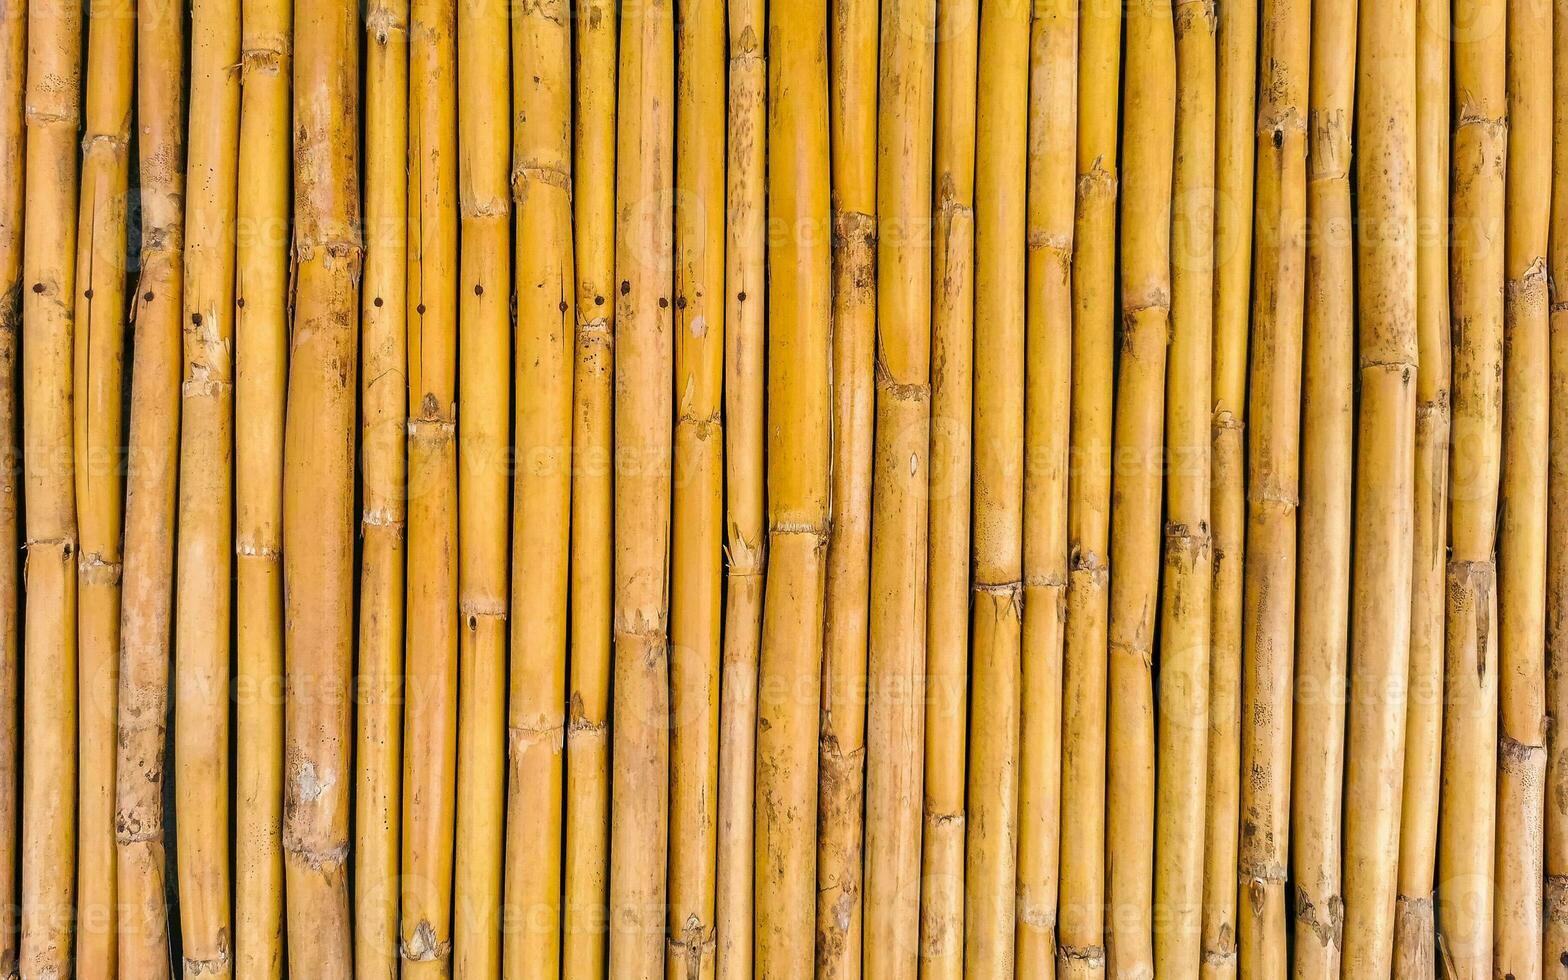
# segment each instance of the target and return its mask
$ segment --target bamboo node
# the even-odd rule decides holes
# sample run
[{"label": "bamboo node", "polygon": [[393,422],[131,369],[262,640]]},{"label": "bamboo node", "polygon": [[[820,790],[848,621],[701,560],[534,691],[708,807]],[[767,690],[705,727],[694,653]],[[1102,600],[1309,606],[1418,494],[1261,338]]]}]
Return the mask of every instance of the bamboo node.
[{"label": "bamboo node", "polygon": [[900,382],[894,377],[883,356],[879,346],[875,361],[875,379],[879,388],[895,401],[923,404],[929,400],[931,391],[929,383],[915,382]]},{"label": "bamboo node", "polygon": [[361,520],[361,528],[391,528],[395,533],[395,537],[401,537],[405,527],[405,520],[390,508],[368,508],[362,511]]},{"label": "bamboo node", "polygon": [[1073,246],[1073,237],[1071,233],[1063,234],[1053,234],[1043,229],[1031,229],[1027,236],[1027,247],[1030,252],[1039,253],[1055,260],[1064,268],[1070,265]]},{"label": "bamboo node", "polygon": [[1504,731],[1499,731],[1498,740],[1498,762],[1500,771],[1531,777],[1544,767],[1547,752],[1543,741],[1536,743],[1526,742],[1515,738]]},{"label": "bamboo node", "polygon": [[380,0],[373,0],[368,9],[365,22],[367,34],[383,47],[387,45],[393,35],[407,35],[407,24],[405,20],[397,16],[392,7]]},{"label": "bamboo node", "polygon": [[1547,921],[1557,924],[1568,924],[1568,874],[1547,874],[1545,882],[1545,895],[1544,904]]},{"label": "bamboo node", "polygon": [[295,796],[299,801],[307,803],[317,801],[336,781],[335,776],[329,771],[324,774],[320,773],[313,761],[307,759],[298,763],[292,776],[292,780]]},{"label": "bamboo node", "polygon": [[402,940],[399,945],[399,953],[402,959],[409,962],[433,962],[442,960],[449,954],[451,947],[450,939],[444,942],[439,940],[432,925],[428,921],[421,919],[411,936]]},{"label": "bamboo node", "polygon": [[936,811],[930,808],[930,802],[928,799],[923,821],[929,827],[936,828],[951,827],[962,828],[966,822],[966,814],[964,810],[950,811]]},{"label": "bamboo node", "polygon": [[236,541],[235,554],[239,557],[247,557],[260,558],[271,561],[281,560],[281,549],[277,546],[246,541]]},{"label": "bamboo node", "polygon": [[128,134],[120,133],[99,133],[86,135],[81,142],[81,148],[84,155],[89,154],[94,148],[106,148],[110,154],[118,156],[127,150],[130,142]]},{"label": "bamboo node", "polygon": [[1523,297],[1530,297],[1538,290],[1544,293],[1547,282],[1546,262],[1543,256],[1537,255],[1529,263],[1522,274],[1517,277],[1508,279],[1505,285],[1505,294],[1508,300],[1517,300]]},{"label": "bamboo node", "polygon": [[1321,916],[1319,905],[1314,903],[1305,888],[1297,885],[1295,919],[1309,929],[1323,948],[1341,949],[1342,945],[1344,914],[1344,903],[1341,895],[1333,894],[1321,901]]},{"label": "bamboo node", "polygon": [[570,172],[562,167],[554,166],[545,166],[524,163],[513,169],[510,178],[513,200],[518,205],[524,204],[528,196],[528,187],[535,183],[555,187],[566,192],[569,198],[572,192],[572,181]]},{"label": "bamboo node", "polygon": [[195,958],[187,956],[183,958],[186,977],[207,975],[216,976],[227,973],[229,966],[228,928],[219,928],[217,935],[218,950],[214,956],[203,958]]},{"label": "bamboo node", "polygon": [[1019,922],[1033,929],[1044,931],[1054,930],[1057,922],[1056,907],[1054,902],[1047,903],[1037,902],[1020,895],[1017,902],[1016,917]]},{"label": "bamboo node", "polygon": [[1102,945],[1080,946],[1072,946],[1063,944],[1058,947],[1058,955],[1061,959],[1081,962],[1091,971],[1103,970],[1105,963],[1105,949]]},{"label": "bamboo node", "polygon": [[289,54],[285,46],[274,47],[257,46],[242,50],[240,66],[242,80],[254,73],[262,73],[275,76],[280,74],[283,61]]},{"label": "bamboo node", "polygon": [[565,721],[557,723],[528,725],[524,724],[513,724],[508,726],[508,738],[509,754],[515,757],[525,755],[527,749],[542,745],[548,747],[554,753],[559,754],[564,747]]},{"label": "bamboo node", "polygon": [[1105,167],[1103,157],[1096,157],[1089,170],[1079,174],[1076,181],[1076,192],[1079,210],[1083,209],[1088,203],[1097,200],[1108,200],[1114,197],[1118,184],[1116,172]]},{"label": "bamboo node", "polygon": [[311,848],[293,834],[285,832],[283,846],[286,853],[292,855],[304,863],[310,870],[319,872],[342,867],[347,859],[349,847],[346,842],[335,847],[324,849]]},{"label": "bamboo node", "polygon": [[100,553],[78,552],[78,572],[84,584],[106,586],[118,585],[121,579],[122,563],[105,559]]}]

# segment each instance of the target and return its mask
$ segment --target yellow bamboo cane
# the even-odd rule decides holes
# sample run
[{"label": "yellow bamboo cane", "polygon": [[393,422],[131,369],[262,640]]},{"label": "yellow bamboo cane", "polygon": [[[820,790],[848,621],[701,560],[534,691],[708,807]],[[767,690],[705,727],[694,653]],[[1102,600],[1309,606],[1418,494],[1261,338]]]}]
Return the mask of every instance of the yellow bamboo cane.
[{"label": "yellow bamboo cane", "polygon": [[[18,482],[22,476],[19,413],[19,354],[21,330],[22,262],[26,137],[24,114],[27,54],[27,0],[9,0],[0,7],[0,162],[13,177],[0,188],[0,466],[4,467],[0,488],[0,553],[11,557],[0,563],[0,896],[16,896],[18,879],[19,753],[21,563]],[[17,956],[17,921],[9,916],[0,926],[0,964],[15,965]]]},{"label": "yellow bamboo cane", "polygon": [[[1568,532],[1568,112],[1553,112],[1553,189],[1548,264],[1551,305],[1551,357],[1549,458],[1548,541]],[[1547,976],[1562,977],[1568,965],[1568,797],[1556,792],[1568,778],[1568,739],[1560,726],[1549,726],[1544,825],[1545,913],[1543,963]],[[1546,640],[1547,668],[1547,707],[1549,718],[1568,718],[1568,556],[1563,549],[1549,549],[1547,559]],[[1553,3],[1553,104],[1568,101],[1568,4]]]}]

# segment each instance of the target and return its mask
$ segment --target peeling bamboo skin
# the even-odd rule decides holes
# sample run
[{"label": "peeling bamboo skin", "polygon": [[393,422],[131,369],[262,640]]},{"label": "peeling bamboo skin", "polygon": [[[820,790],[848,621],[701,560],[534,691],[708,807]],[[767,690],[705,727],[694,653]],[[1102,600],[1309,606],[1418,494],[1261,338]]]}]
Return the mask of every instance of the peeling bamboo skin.
[{"label": "peeling bamboo skin", "polygon": [[[504,823],[506,813],[508,532],[511,515],[508,458],[511,431],[511,217],[509,175],[513,147],[507,100],[494,97],[510,85],[510,20],[507,6],[482,0],[458,0],[457,43],[463,54],[457,68],[460,248],[458,413],[459,688],[453,976],[467,980],[498,980],[502,974]],[[569,51],[555,53],[567,71]]]},{"label": "peeling bamboo skin", "polygon": [[[1550,399],[1547,540],[1560,540],[1568,530],[1568,113],[1554,112],[1552,180],[1553,191],[1548,262],[1550,301]],[[1560,725],[1547,725],[1548,756],[1545,783],[1544,846],[1543,869],[1545,874],[1543,966],[1547,976],[1563,977],[1568,964],[1568,792],[1568,743]],[[1568,718],[1568,556],[1560,549],[1550,549],[1547,556],[1546,639],[1546,707],[1550,719]],[[1553,4],[1553,105],[1568,101],[1568,10],[1562,4]]]},{"label": "peeling bamboo skin", "polygon": [[126,311],[126,238],[129,149],[136,39],[135,13],[112,0],[89,4],[85,113],[76,263],[81,272],[74,301],[74,454],[80,550],[77,557],[79,697],[76,975],[85,978],[113,978],[117,969],[117,908],[114,816],[123,495],[120,459]]},{"label": "peeling bamboo skin", "polygon": [[723,611],[723,422],[724,334],[721,326],[725,301],[725,95],[715,81],[723,77],[726,58],[726,20],[721,4],[702,1],[682,9],[677,24],[678,73],[677,80],[675,291],[674,300],[676,415],[674,440],[673,573],[671,624],[671,688],[672,694],[669,940],[665,974],[672,980],[711,980],[716,968],[715,899],[717,844],[718,714]]},{"label": "peeling bamboo skin", "polygon": [[[11,898],[17,895],[20,749],[20,674],[21,531],[17,485],[22,475],[18,374],[21,332],[22,262],[26,142],[25,111],[27,48],[27,0],[12,0],[0,6],[0,156],[0,163],[12,177],[0,190],[0,467],[0,554],[7,556],[0,564],[0,896]],[[0,975],[15,974],[18,950],[17,920],[9,916],[0,926]]]},{"label": "peeling bamboo skin", "polygon": [[398,975],[397,930],[400,855],[407,460],[406,425],[408,414],[406,314],[408,6],[406,0],[380,0],[369,7],[365,19],[364,223],[367,230],[360,301],[360,462],[361,466],[358,661],[356,668],[356,726],[354,819],[354,975],[357,980],[391,980]]},{"label": "peeling bamboo skin", "polygon": [[612,669],[613,540],[601,530],[613,525],[613,411],[616,86],[616,5],[608,0],[579,0],[574,24],[575,118],[573,141],[573,245],[576,280],[572,458],[569,696],[565,736],[565,784],[567,820],[565,829],[562,976],[568,980],[600,980],[607,962],[607,924],[610,763],[610,681]]},{"label": "peeling bamboo skin", "polygon": [[182,359],[183,205],[184,173],[184,20],[180,0],[143,0],[138,9],[137,72],[138,155],[142,217],[140,268],[133,308],[135,340],[131,386],[125,509],[115,776],[116,878],[120,908],[117,954],[119,974],[129,980],[166,980],[171,976],[163,807],[171,630]]},{"label": "peeling bamboo skin", "polygon": [[[878,84],[879,2],[849,0],[831,5],[829,106],[830,110],[832,258],[831,360],[832,450],[831,522],[827,547],[819,748],[819,792],[817,826],[816,975],[820,980],[850,980],[861,975],[863,883],[877,880],[879,893],[902,898],[907,877],[895,873],[887,883],[886,863],[904,856],[897,844],[880,846],[878,822],[899,818],[898,803],[869,792],[880,772],[867,772],[867,758],[885,758],[868,745],[871,684],[879,680],[867,674],[871,560],[876,359],[878,343],[878,153]],[[888,940],[912,945],[912,936]]]},{"label": "peeling bamboo skin", "polygon": [[1337,980],[1340,972],[1345,912],[1341,863],[1347,686],[1350,636],[1352,495],[1355,467],[1356,379],[1355,239],[1350,177],[1354,137],[1358,4],[1352,1],[1313,4],[1308,132],[1307,217],[1309,230],[1303,339],[1300,533],[1296,573],[1298,594],[1311,597],[1312,614],[1299,616],[1296,624],[1295,709],[1291,765],[1290,861],[1295,883],[1293,931],[1295,980]]},{"label": "peeling bamboo skin", "polygon": [[[931,397],[928,527],[923,805],[918,923],[918,969],[921,980],[954,980],[963,974],[965,811],[968,681],[973,361],[975,112],[976,108],[979,0],[938,0],[933,137],[932,265],[930,379]],[[905,980],[914,975],[909,950],[882,943],[882,927],[868,920],[867,977]],[[909,928],[907,907],[887,925],[887,935],[901,934]],[[867,920],[876,915],[877,892],[873,891]]]},{"label": "peeling bamboo skin", "polygon": [[287,0],[248,0],[243,4],[238,186],[246,190],[238,199],[236,232],[235,547],[238,580],[236,610],[237,655],[235,976],[240,980],[277,980],[283,972],[283,855],[281,851],[284,707],[274,693],[282,690],[284,656],[281,542],[284,417],[287,383],[290,155],[291,5]]},{"label": "peeling bamboo skin", "polygon": [[674,231],[670,211],[674,174],[674,13],[668,0],[654,1],[622,12],[618,77],[615,260],[616,289],[615,430],[614,685],[611,804],[609,972],[612,980],[656,980],[664,974],[668,838],[669,694],[668,644],[671,471],[674,413],[673,259]]},{"label": "peeling bamboo skin", "polygon": [[1153,936],[1155,973],[1162,977],[1198,980],[1203,961],[1202,930],[1210,676],[1211,590],[1213,572],[1211,529],[1210,416],[1213,406],[1212,363],[1213,331],[1215,159],[1217,56],[1214,5],[1200,1],[1173,4],[1176,79],[1171,234],[1171,341],[1167,356],[1165,411],[1165,512],[1161,620],[1159,712]]}]

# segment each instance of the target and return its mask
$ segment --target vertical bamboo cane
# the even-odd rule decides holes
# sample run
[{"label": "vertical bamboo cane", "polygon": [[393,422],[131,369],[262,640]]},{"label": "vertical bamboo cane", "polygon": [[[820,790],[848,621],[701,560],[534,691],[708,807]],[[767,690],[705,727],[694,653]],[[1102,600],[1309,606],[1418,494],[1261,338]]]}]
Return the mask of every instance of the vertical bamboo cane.
[{"label": "vertical bamboo cane", "polygon": [[1244,538],[1246,527],[1245,478],[1245,430],[1250,317],[1255,126],[1257,4],[1217,3],[1216,145],[1211,450],[1211,498],[1213,581],[1211,611],[1207,802],[1204,853],[1202,980],[1233,980],[1237,974],[1236,918],[1238,889],[1241,724],[1239,702],[1242,656]]},{"label": "vertical bamboo cane", "polygon": [[1286,864],[1288,852],[1292,679],[1294,646],[1299,417],[1305,245],[1306,127],[1311,8],[1300,0],[1267,0],[1261,9],[1259,101],[1257,122],[1253,289],[1246,538],[1241,699],[1242,741],[1241,834],[1237,867],[1240,879],[1240,974],[1258,980],[1282,980],[1288,967],[1286,935]]},{"label": "vertical bamboo cane", "polygon": [[[1552,180],[1553,187],[1548,267],[1551,302],[1550,327],[1551,361],[1549,454],[1548,540],[1559,541],[1568,533],[1568,112],[1554,111]],[[1568,738],[1560,724],[1548,725],[1548,759],[1546,775],[1544,830],[1545,911],[1543,964],[1547,977],[1568,977]],[[1568,719],[1568,553],[1559,547],[1548,552],[1546,613],[1547,709],[1550,719]],[[1554,3],[1553,105],[1568,104],[1568,3]]]},{"label": "vertical bamboo cane", "polygon": [[769,34],[774,42],[769,68],[768,129],[769,226],[787,230],[774,244],[769,265],[767,343],[769,560],[759,668],[754,956],[759,980],[806,975],[813,958],[817,782],[816,766],[826,551],[830,502],[830,302],[831,286],[827,56],[827,4],[821,0],[774,4],[769,9]]},{"label": "vertical bamboo cane", "polygon": [[[459,186],[461,250],[459,285],[458,494],[459,544],[459,684],[453,973],[464,980],[499,980],[502,970],[504,824],[506,803],[507,601],[511,387],[511,213],[508,177],[512,151],[508,101],[498,96],[509,88],[509,5],[483,0],[458,0],[457,43],[463,54],[458,66]],[[566,73],[570,54],[552,51]]]},{"label": "vertical bamboo cane", "polygon": [[1031,7],[1027,243],[1023,563],[1024,585],[1018,810],[1019,814],[1016,969],[1021,980],[1054,980],[1056,964],[1057,882],[1061,833],[1062,683],[1068,559],[1067,526],[1072,333],[1071,267],[1075,178],[1078,5],[1076,0],[1036,0]]},{"label": "vertical bamboo cane", "polygon": [[365,246],[360,310],[361,324],[360,462],[362,469],[360,524],[359,606],[354,826],[354,967],[357,980],[391,980],[397,975],[401,802],[406,510],[406,423],[408,415],[406,317],[408,0],[373,0],[365,17],[364,200]]},{"label": "vertical bamboo cane", "polygon": [[184,357],[176,572],[175,677],[175,806],[182,943],[186,968],[226,978],[232,971],[229,703],[231,643],[231,577],[234,559],[233,390],[238,127],[241,45],[239,0],[199,0],[191,9],[190,121],[187,172]]},{"label": "vertical bamboo cane", "polygon": [[677,398],[674,441],[673,564],[671,623],[671,687],[672,695],[669,935],[666,969],[669,980],[711,980],[715,969],[716,801],[718,770],[718,703],[723,607],[723,424],[724,336],[720,329],[724,300],[725,97],[721,79],[727,55],[725,14],[720,3],[698,0],[682,8],[678,22],[675,249],[675,365]]},{"label": "vertical bamboo cane", "polygon": [[1291,816],[1290,859],[1296,887],[1293,928],[1295,980],[1337,980],[1340,971],[1344,908],[1341,866],[1341,837],[1350,615],[1352,492],[1355,461],[1356,381],[1355,258],[1350,169],[1352,159],[1358,0],[1321,0],[1313,5],[1308,120],[1307,218],[1309,225],[1302,389],[1300,527],[1296,574],[1299,594],[1311,597],[1312,614],[1299,616],[1295,628],[1296,703],[1291,761]]},{"label": "vertical bamboo cane", "polygon": [[[878,823],[898,819],[895,802],[869,795],[868,781],[880,787],[880,769],[867,770],[868,656],[876,359],[878,340],[877,277],[877,181],[878,86],[879,2],[844,0],[831,4],[830,121],[832,229],[832,460],[832,520],[828,539],[819,748],[820,785],[817,825],[816,973],[819,980],[851,980],[860,974],[862,959],[862,879],[886,893],[885,862],[898,856],[898,844],[878,841]],[[885,758],[872,746],[872,761]]]},{"label": "vertical bamboo cane", "polygon": [[729,90],[726,182],[725,354],[726,604],[722,643],[716,893],[717,975],[720,980],[752,980],[756,694],[765,565],[765,418],[766,97],[765,4],[762,0],[734,0],[729,4]]},{"label": "vertical bamboo cane", "polygon": [[1171,237],[1171,344],[1167,369],[1165,433],[1166,507],[1162,597],[1154,903],[1154,961],[1157,975],[1175,980],[1198,980],[1203,962],[1202,916],[1212,584],[1210,456],[1210,414],[1213,404],[1212,377],[1216,97],[1215,6],[1202,0],[1173,3],[1177,79]]},{"label": "vertical bamboo cane", "polygon": [[1450,278],[1452,313],[1453,419],[1449,471],[1450,558],[1447,566],[1444,706],[1436,922],[1445,975],[1456,980],[1487,980],[1491,977],[1495,795],[1485,790],[1496,782],[1497,688],[1496,578],[1494,554],[1501,446],[1504,242],[1502,220],[1505,197],[1506,125],[1506,0],[1457,0],[1453,8],[1455,124],[1453,139]]},{"label": "vertical bamboo cane", "polygon": [[1548,240],[1551,181],[1552,73],[1552,5],[1544,0],[1513,0],[1507,7],[1507,136],[1502,491],[1498,533],[1500,665],[1497,807],[1494,974],[1536,980],[1542,975],[1546,708],[1544,635],[1550,367],[1549,306],[1545,258]]},{"label": "vertical bamboo cane", "polygon": [[283,538],[288,702],[285,736],[285,856],[290,975],[321,980],[349,980],[353,967],[348,870],[352,738],[354,458],[361,253],[358,173],[359,19],[355,2],[301,4],[294,24],[294,171],[297,175],[294,221],[294,309],[285,433]]},{"label": "vertical bamboo cane", "polygon": [[[919,969],[922,980],[958,980],[963,968],[965,806],[969,649],[969,575],[971,496],[975,121],[977,79],[979,0],[938,0],[934,135],[931,381],[932,393],[927,567],[925,769],[919,921]],[[888,972],[875,971],[867,962],[868,980],[909,978],[906,950],[882,944],[880,927],[867,923],[874,953],[892,958]],[[879,897],[873,892],[867,918],[871,917]],[[888,929],[899,928],[912,927],[896,920]]]},{"label": "vertical bamboo cane", "polygon": [[76,975],[87,980],[117,976],[117,911],[114,815],[123,497],[121,459],[126,301],[126,239],[129,148],[135,60],[135,8],[112,0],[97,0],[89,5],[86,105],[77,242],[78,287],[75,294],[74,413],[76,495],[80,546],[77,563],[79,669],[78,744],[79,762],[78,811]]},{"label": "vertical bamboo cane", "polygon": [[670,0],[653,0],[623,11],[619,71],[615,257],[617,342],[615,365],[615,539],[613,776],[611,789],[610,976],[615,980],[656,980],[664,974],[665,912],[668,843],[669,693],[668,644],[671,460],[673,449],[673,339],[669,296],[673,285],[673,228],[670,212],[674,174],[674,67],[673,12]]},{"label": "vertical bamboo cane", "polygon": [[[876,367],[875,426],[870,511],[872,549],[867,700],[865,845],[867,893],[878,907],[862,956],[858,941],[851,944],[852,969],[840,975],[858,977],[863,962],[868,974],[914,977],[918,959],[926,656],[927,540],[929,525],[932,173],[935,1],[905,0],[883,5],[880,34],[875,208],[880,231],[876,244]],[[835,501],[835,534],[843,510]]]},{"label": "vertical bamboo cane", "polygon": [[[0,4],[0,141],[0,163],[12,177],[0,189],[0,468],[0,555],[6,556],[0,563],[0,897],[9,902],[17,901],[19,733],[19,643],[21,582],[18,480],[22,477],[19,438],[18,368],[21,331],[22,259],[26,138],[24,113],[27,53],[27,0],[10,0]],[[12,915],[0,922],[0,970],[14,973],[17,959],[17,922]]]},{"label": "vertical bamboo cane", "polygon": [[516,435],[519,464],[514,489],[511,616],[513,656],[509,710],[507,885],[506,906],[522,915],[521,930],[508,929],[505,955],[508,978],[556,977],[559,959],[562,802],[570,540],[573,371],[575,366],[575,292],[571,245],[571,40],[566,0],[521,8],[511,36],[518,83],[513,96],[512,188],[518,226],[515,289],[518,310]]},{"label": "vertical bamboo cane", "polygon": [[242,88],[238,180],[245,193],[239,198],[236,255],[236,560],[238,568],[237,617],[236,927],[236,975],[239,980],[278,980],[283,970],[283,857],[281,849],[284,705],[276,696],[284,673],[281,542],[284,417],[287,387],[289,193],[291,188],[289,90],[291,70],[292,4],[287,0],[244,0],[242,14]]},{"label": "vertical bamboo cane", "polygon": [[1360,236],[1357,253],[1359,287],[1358,364],[1361,396],[1357,422],[1356,496],[1351,617],[1351,669],[1345,775],[1346,808],[1343,846],[1345,915],[1342,978],[1386,980],[1392,969],[1405,746],[1413,565],[1414,457],[1418,331],[1416,140],[1416,0],[1397,0],[1360,7],[1356,118],[1361,165],[1358,170],[1357,199],[1363,225],[1379,232]]},{"label": "vertical bamboo cane", "polygon": [[1447,536],[1450,339],[1448,272],[1449,247],[1450,71],[1450,0],[1417,0],[1417,307],[1418,365],[1416,384],[1415,479],[1410,667],[1395,939],[1394,976],[1399,980],[1432,980],[1436,976],[1433,901],[1441,771]]},{"label": "vertical bamboo cane", "polygon": [[141,0],[138,11],[137,103],[141,217],[140,271],[133,308],[135,333],[125,504],[116,774],[117,887],[121,910],[117,956],[120,976],[137,980],[168,980],[171,972],[168,915],[166,903],[163,796],[173,588],[174,539],[180,414],[184,156],[184,13],[180,0]]},{"label": "vertical bamboo cane", "polygon": [[568,980],[601,980],[605,973],[607,934],[603,911],[607,903],[610,790],[609,732],[613,585],[613,466],[613,376],[617,5],[611,0],[578,0],[575,23],[575,113],[573,143],[573,248],[576,273],[574,411],[572,454],[569,710],[565,735],[566,765],[565,889],[563,915],[563,976]]}]

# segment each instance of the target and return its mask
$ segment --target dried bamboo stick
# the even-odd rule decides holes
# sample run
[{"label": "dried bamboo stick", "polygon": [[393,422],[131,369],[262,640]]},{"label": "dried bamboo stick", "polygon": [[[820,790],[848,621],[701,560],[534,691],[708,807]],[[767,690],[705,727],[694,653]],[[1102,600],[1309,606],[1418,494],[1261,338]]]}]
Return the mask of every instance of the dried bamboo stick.
[{"label": "dried bamboo stick", "polygon": [[[1550,291],[1550,382],[1548,540],[1560,540],[1568,530],[1568,112],[1553,112],[1552,208],[1548,257],[1548,283]],[[1568,782],[1568,742],[1560,725],[1547,726],[1548,757],[1546,775],[1544,833],[1545,910],[1543,964],[1547,976],[1562,977],[1568,964],[1568,796],[1562,789]],[[1549,718],[1568,719],[1568,552],[1560,548],[1548,550],[1546,607],[1547,709]],[[1568,104],[1568,5],[1553,3],[1553,105]]]},{"label": "dried bamboo stick", "polygon": [[[6,556],[0,564],[0,897],[13,902],[17,899],[20,747],[20,683],[21,533],[17,484],[22,477],[19,414],[19,352],[22,329],[22,261],[26,142],[25,111],[28,0],[10,0],[0,4],[0,133],[0,164],[12,177],[0,189],[0,466],[5,467],[0,482],[0,555]],[[14,971],[17,958],[18,922],[10,915],[0,925],[0,967]]]}]

